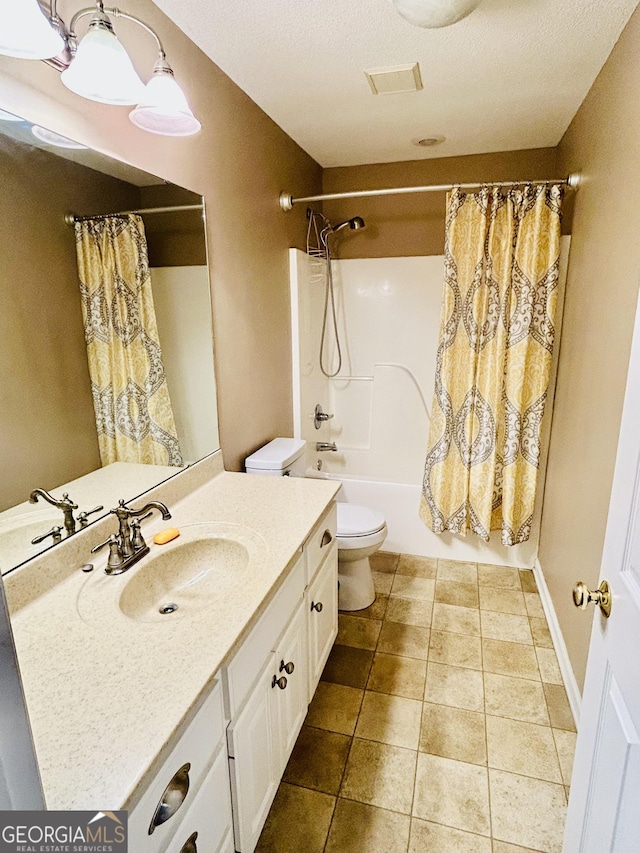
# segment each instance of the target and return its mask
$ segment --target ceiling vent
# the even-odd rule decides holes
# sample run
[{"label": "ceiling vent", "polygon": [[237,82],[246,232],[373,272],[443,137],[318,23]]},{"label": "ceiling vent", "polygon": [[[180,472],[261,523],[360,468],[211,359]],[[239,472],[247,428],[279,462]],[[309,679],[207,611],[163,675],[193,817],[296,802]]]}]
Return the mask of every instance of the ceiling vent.
[{"label": "ceiling vent", "polygon": [[409,64],[372,69],[364,72],[374,95],[383,94],[393,94],[418,91],[423,88],[422,81],[418,62]]}]

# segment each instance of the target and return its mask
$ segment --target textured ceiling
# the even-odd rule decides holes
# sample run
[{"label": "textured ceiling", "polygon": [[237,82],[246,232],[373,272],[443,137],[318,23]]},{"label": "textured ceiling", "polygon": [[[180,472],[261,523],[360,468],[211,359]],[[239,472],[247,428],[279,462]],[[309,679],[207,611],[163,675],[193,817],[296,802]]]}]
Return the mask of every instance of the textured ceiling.
[{"label": "textured ceiling", "polygon": [[[560,140],[636,6],[638,0],[484,0],[470,16],[450,27],[436,30],[419,29],[405,22],[385,0],[155,0],[156,4],[281,127],[324,167],[329,167],[553,146]],[[413,93],[373,96],[363,70],[419,61],[424,89]],[[444,134],[446,142],[430,150],[414,146],[413,139]]]}]

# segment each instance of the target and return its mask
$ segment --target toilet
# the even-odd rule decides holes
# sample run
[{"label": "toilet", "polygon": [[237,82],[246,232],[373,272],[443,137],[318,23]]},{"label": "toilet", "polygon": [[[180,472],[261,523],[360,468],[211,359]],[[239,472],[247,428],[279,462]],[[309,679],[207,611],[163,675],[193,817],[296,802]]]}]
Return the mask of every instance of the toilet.
[{"label": "toilet", "polygon": [[[338,501],[337,508],[338,574],[339,584],[339,609],[349,611],[361,610],[371,605],[375,600],[375,591],[369,558],[382,546],[387,534],[387,526],[383,514],[368,507]],[[306,466],[305,454],[306,442],[300,439],[276,438],[245,459],[245,469],[247,473],[275,476],[305,476]]]}]

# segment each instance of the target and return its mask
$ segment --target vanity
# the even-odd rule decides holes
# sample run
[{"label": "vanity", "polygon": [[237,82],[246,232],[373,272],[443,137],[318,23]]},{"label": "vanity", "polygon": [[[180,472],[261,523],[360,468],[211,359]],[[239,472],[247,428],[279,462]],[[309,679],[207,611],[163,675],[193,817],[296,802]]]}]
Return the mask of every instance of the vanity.
[{"label": "vanity", "polygon": [[[107,518],[59,546],[48,558],[57,562],[48,585],[36,580],[40,557],[4,579],[47,806],[51,809],[129,810],[129,849],[138,853],[251,853],[254,849],[337,632],[337,561],[335,484],[327,481],[260,477],[223,471],[171,504],[171,480],[152,495],[166,500],[173,516],[169,523],[153,517],[142,528],[147,542],[168,526],[179,528],[180,536],[164,546],[151,544],[151,552],[121,576],[105,574],[106,554],[101,551],[92,571],[81,571],[93,543],[116,529],[115,517]],[[170,603],[175,610],[159,612]]]}]

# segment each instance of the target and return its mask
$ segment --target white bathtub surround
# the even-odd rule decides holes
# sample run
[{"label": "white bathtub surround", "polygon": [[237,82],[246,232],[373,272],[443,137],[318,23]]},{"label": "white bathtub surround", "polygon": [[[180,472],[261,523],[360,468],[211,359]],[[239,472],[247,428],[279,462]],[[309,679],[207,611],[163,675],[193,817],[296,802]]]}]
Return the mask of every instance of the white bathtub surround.
[{"label": "white bathtub surround", "polygon": [[[389,529],[385,550],[447,559],[476,561],[532,569],[537,551],[552,404],[551,392],[555,385],[556,358],[554,363],[543,433],[538,495],[530,540],[518,546],[502,546],[499,534],[492,533],[488,544],[473,536],[433,535],[418,518],[421,484],[427,447],[438,338],[444,263],[444,256],[345,260],[334,261],[336,292],[345,365],[343,371],[349,378],[326,379],[319,371],[318,359],[324,290],[322,284],[310,283],[307,256],[298,250],[290,250],[293,359],[294,434],[309,443],[308,466],[313,470],[321,459],[323,472],[343,481],[343,499],[373,507],[384,514]],[[317,402],[335,417],[316,431],[313,425],[313,410]],[[571,238],[562,237],[560,281],[563,290]],[[338,452],[314,453],[315,441],[336,441]],[[562,297],[560,293],[556,321],[558,340],[562,318]]]}]

